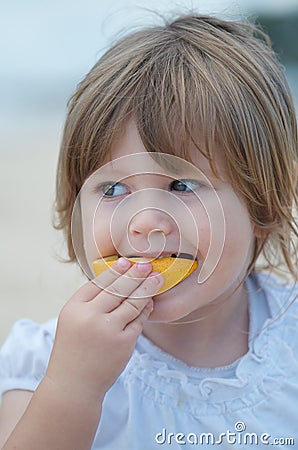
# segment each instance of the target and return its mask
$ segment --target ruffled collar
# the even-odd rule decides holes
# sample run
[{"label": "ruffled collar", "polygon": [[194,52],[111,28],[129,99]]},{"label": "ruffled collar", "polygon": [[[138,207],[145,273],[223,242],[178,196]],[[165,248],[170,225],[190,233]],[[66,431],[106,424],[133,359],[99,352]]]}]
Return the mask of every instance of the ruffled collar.
[{"label": "ruffled collar", "polygon": [[[250,405],[260,400],[260,395],[265,395],[279,388],[280,380],[288,375],[289,363],[289,358],[293,358],[293,347],[294,343],[293,334],[289,335],[288,329],[293,330],[297,323],[298,316],[296,303],[291,305],[294,296],[298,294],[298,287],[285,286],[269,274],[252,274],[246,282],[249,298],[250,329],[249,350],[246,354],[232,364],[211,369],[205,368],[192,367],[168,354],[155,345],[144,336],[140,336],[134,353],[124,373],[125,382],[138,381],[147,387],[147,394],[153,396],[156,402],[160,398],[163,402],[167,401],[174,407],[181,406],[181,400],[196,415],[218,412],[228,409],[236,409]],[[263,306],[261,318],[259,314],[261,302]],[[295,365],[297,371],[297,361]]]}]

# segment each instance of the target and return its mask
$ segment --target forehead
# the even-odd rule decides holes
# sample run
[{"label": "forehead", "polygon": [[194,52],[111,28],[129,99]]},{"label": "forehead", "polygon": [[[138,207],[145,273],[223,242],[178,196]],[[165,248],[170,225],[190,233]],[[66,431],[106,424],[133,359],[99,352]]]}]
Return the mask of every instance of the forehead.
[{"label": "forehead", "polygon": [[[180,156],[179,149],[169,152],[165,148],[165,153],[155,152],[151,152],[147,150],[142,141],[135,122],[131,119],[127,124],[112,145],[110,154],[110,158],[105,161],[104,171],[112,173],[121,177],[145,173],[154,173],[174,177],[193,177],[199,173],[211,178],[215,178],[215,174],[211,168],[208,160],[197,147],[202,148],[198,139],[199,146],[198,147],[194,143],[190,143],[189,148],[190,162]],[[213,162],[221,177],[226,173],[226,162],[223,150],[217,144],[211,149]]]}]

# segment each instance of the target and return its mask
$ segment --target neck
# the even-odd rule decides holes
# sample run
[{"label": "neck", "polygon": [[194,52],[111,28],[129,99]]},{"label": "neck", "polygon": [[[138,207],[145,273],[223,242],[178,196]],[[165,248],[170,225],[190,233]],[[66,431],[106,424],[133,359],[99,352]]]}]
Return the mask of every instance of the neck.
[{"label": "neck", "polygon": [[212,368],[229,364],[244,355],[248,350],[248,332],[249,328],[248,305],[248,296],[243,286],[228,298],[215,301],[211,304],[174,323],[166,323],[146,322],[142,333],[155,344],[168,353],[191,366]]}]

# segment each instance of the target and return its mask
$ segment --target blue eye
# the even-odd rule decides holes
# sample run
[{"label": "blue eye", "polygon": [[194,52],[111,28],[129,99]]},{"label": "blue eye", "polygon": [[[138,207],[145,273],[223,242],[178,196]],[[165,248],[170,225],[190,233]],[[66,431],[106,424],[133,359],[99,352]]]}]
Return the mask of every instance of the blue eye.
[{"label": "blue eye", "polygon": [[196,190],[196,189],[202,184],[197,181],[193,180],[174,180],[171,184],[170,186],[173,191],[180,192],[188,192]]},{"label": "blue eye", "polygon": [[128,188],[122,184],[120,183],[115,183],[113,184],[109,183],[105,183],[101,188],[104,197],[115,197],[123,195],[127,193],[128,193]]}]

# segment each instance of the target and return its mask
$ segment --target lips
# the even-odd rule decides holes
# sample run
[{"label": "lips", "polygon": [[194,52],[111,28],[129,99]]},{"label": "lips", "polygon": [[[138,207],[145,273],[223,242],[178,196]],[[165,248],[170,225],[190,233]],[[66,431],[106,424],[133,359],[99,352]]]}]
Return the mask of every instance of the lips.
[{"label": "lips", "polygon": [[[178,254],[171,254],[171,256],[161,256],[161,258],[146,256],[151,262],[153,270],[154,271],[162,273],[164,279],[164,283],[161,289],[156,293],[159,294],[168,290],[175,286],[191,274],[198,266],[197,260],[191,255],[187,253],[182,253]],[[96,260],[92,264],[94,270],[95,276],[99,275],[115,262],[119,257],[117,254],[106,258]],[[139,260],[144,258],[144,256],[131,256],[127,257],[132,263],[136,263]]]},{"label": "lips", "polygon": [[[157,255],[159,256],[151,255],[133,255],[127,256],[125,257],[129,259],[132,258],[144,258],[161,259],[166,257],[177,258],[193,260],[193,262],[196,258],[192,255],[188,253],[166,253],[168,254]],[[123,255],[117,255],[120,257]]]}]

